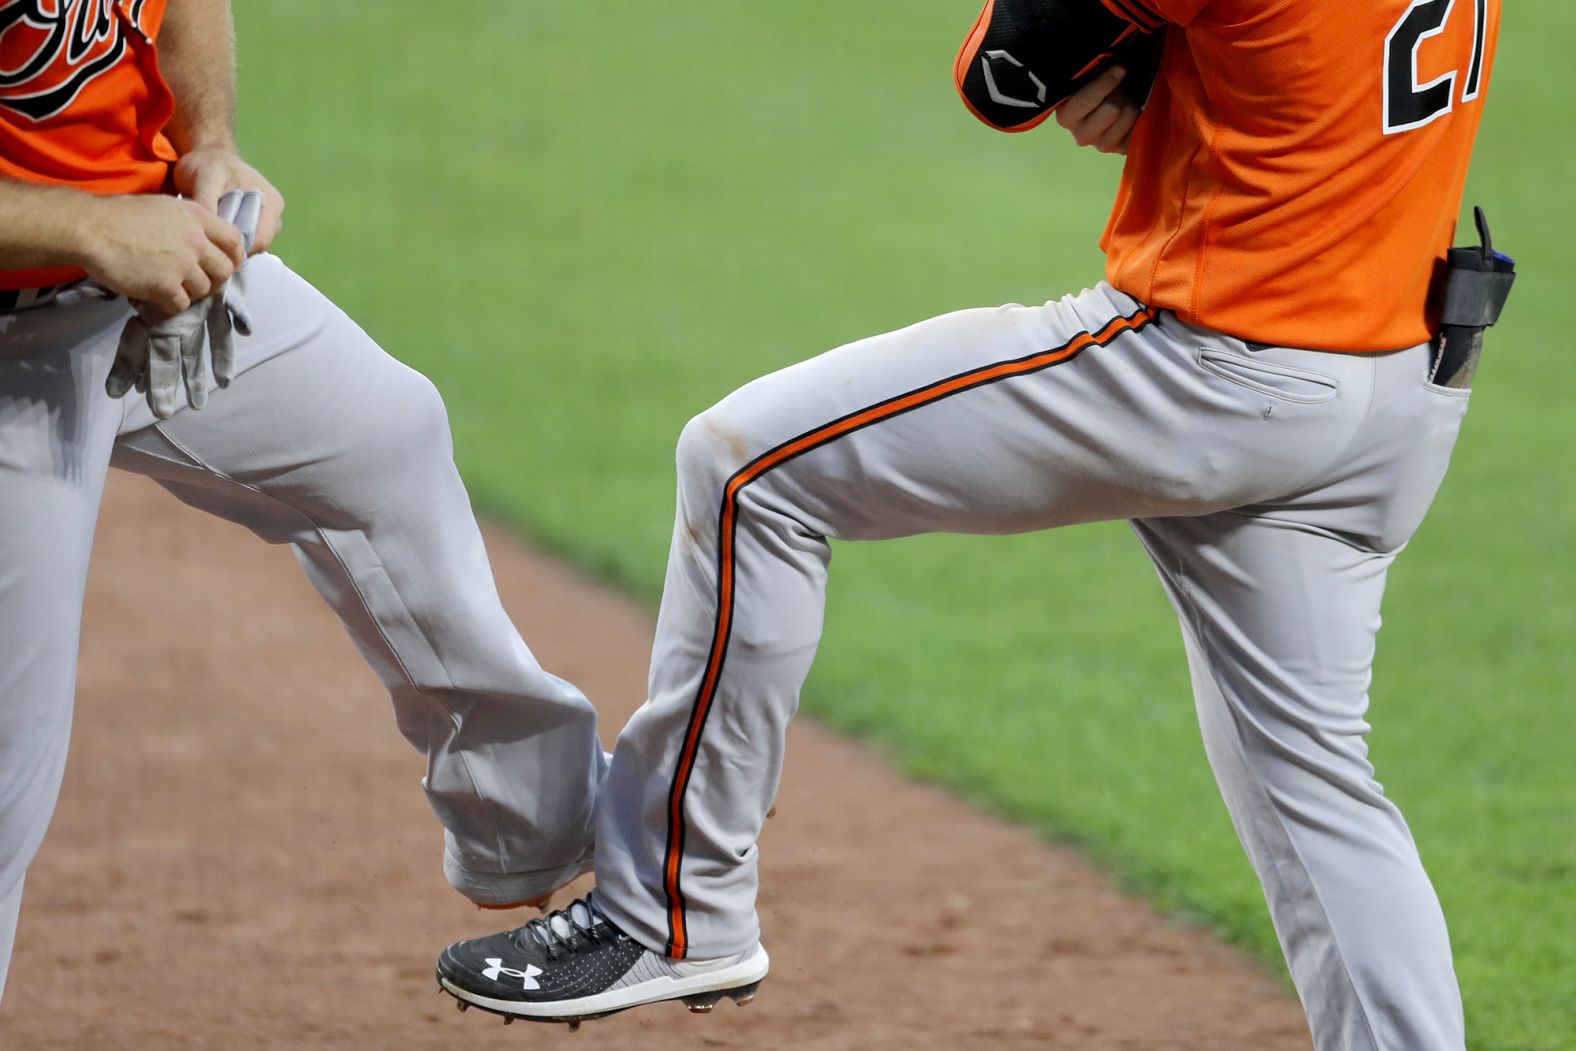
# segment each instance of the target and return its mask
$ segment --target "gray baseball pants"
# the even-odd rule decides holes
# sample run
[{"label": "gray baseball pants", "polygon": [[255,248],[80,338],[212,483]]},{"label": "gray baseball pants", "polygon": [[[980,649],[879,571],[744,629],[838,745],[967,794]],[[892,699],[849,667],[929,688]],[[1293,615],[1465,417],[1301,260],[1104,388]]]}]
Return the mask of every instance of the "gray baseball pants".
[{"label": "gray baseball pants", "polygon": [[[465,489],[453,462],[446,412],[430,381],[385,354],[342,312],[274,257],[261,256],[246,267],[247,295],[257,332],[237,345],[239,376],[229,389],[213,393],[207,407],[157,422],[140,396],[111,400],[103,388],[129,308],[120,300],[43,308],[0,317],[0,727],[0,988],[9,958],[23,878],[50,821],[68,749],[82,596],[104,476],[110,464],[153,477],[183,502],[241,524],[271,543],[287,543],[391,694],[399,730],[428,759],[423,788],[445,831],[444,870],[453,886],[480,903],[504,904],[541,894],[580,870],[593,838],[595,794],[606,769],[591,706],[575,688],[543,671],[518,635],[500,602]],[[213,630],[149,593],[147,614],[200,636]]]},{"label": "gray baseball pants", "polygon": [[820,637],[830,539],[869,540],[929,532],[1010,533],[1127,518],[1155,563],[1181,622],[1207,754],[1243,844],[1257,871],[1319,1051],[1463,1051],[1462,1013],[1444,919],[1405,822],[1376,780],[1365,747],[1367,696],[1386,571],[1422,519],[1444,475],[1468,395],[1428,384],[1429,347],[1367,356],[1259,346],[1189,326],[1103,285],[1055,303],[962,311],[826,353],[747,385],[689,423],[678,444],[678,511],[646,703],[621,735],[598,809],[597,901],[616,923],[653,950],[705,959],[739,952],[757,941],[757,839],[778,787],[785,731]]}]

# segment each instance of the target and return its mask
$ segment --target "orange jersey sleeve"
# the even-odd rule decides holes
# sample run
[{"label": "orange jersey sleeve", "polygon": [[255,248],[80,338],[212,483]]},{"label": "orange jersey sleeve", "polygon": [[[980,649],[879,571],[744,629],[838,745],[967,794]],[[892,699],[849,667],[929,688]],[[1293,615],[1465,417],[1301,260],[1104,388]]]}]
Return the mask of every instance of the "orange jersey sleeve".
[{"label": "orange jersey sleeve", "polygon": [[1210,0],[1100,0],[1109,10],[1125,18],[1141,29],[1152,30],[1167,24],[1186,26]]},{"label": "orange jersey sleeve", "polygon": [[[26,182],[66,185],[101,194],[162,193],[177,155],[162,132],[174,109],[173,97],[158,70],[154,42],[164,15],[166,0],[0,0],[0,176]],[[62,269],[0,272],[0,288],[24,288],[55,284],[82,276],[80,270]]]},{"label": "orange jersey sleeve", "polygon": [[1331,350],[1380,352],[1429,340],[1438,322],[1430,292],[1451,243],[1492,67],[1500,13],[1500,0],[1176,0],[1106,0],[1108,8],[1133,7],[1171,20],[1160,79],[1134,132],[1115,207],[1103,240],[1110,283],[1151,305],[1169,308],[1191,323],[1256,341]]}]

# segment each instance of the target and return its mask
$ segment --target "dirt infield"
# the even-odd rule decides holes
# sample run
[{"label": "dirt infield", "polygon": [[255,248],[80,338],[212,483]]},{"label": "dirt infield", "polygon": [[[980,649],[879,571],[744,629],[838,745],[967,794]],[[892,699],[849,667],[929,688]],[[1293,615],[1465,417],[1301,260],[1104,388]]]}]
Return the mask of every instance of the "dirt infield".
[{"label": "dirt infield", "polygon": [[[833,1049],[1049,1048],[1085,1051],[1305,1051],[1310,1045],[1297,1003],[1278,982],[1198,931],[1157,917],[1079,859],[893,773],[861,748],[802,722],[795,728],[778,814],[763,837],[764,925],[775,968],[754,1005],[699,1017],[667,1004],[585,1026],[579,1033],[458,1013],[432,982],[432,962],[443,944],[508,922],[467,905],[442,883],[438,832],[417,787],[423,763],[396,734],[384,694],[286,552],[182,507],[149,483],[116,475],[107,495],[86,610],[76,734],[60,810],[31,876],[0,1032],[4,1049],[440,1049],[444,1048]],[[608,742],[642,695],[651,628],[647,615],[493,531],[488,542],[507,605],[547,667],[582,684],[604,713]]]}]

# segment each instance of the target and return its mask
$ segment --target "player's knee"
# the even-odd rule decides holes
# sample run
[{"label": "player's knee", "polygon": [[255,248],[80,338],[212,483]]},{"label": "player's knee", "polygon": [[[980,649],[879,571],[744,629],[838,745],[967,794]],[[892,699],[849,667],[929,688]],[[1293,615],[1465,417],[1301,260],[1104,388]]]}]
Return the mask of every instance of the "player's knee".
[{"label": "player's knee", "polygon": [[446,407],[438,390],[428,377],[407,368],[404,375],[392,387],[384,404],[380,406],[379,415],[385,422],[382,432],[382,442],[387,460],[403,469],[428,457],[437,456],[446,460],[452,458],[452,440]]},{"label": "player's knee", "polygon": [[749,460],[749,445],[741,429],[722,403],[692,418],[681,432],[676,451],[676,461],[680,479],[710,483],[725,479]]}]

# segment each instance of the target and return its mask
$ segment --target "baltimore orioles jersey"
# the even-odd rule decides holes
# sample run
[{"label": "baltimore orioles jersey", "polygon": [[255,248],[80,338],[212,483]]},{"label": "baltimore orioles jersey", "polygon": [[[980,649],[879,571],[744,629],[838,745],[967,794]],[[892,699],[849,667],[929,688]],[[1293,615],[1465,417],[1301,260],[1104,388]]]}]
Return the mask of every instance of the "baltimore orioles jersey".
[{"label": "baltimore orioles jersey", "polygon": [[1437,281],[1455,232],[1468,166],[1490,79],[1500,13],[1500,0],[1100,0],[1106,9],[1144,32],[1167,31],[1160,76],[1133,136],[1112,217],[1102,240],[1110,283],[1147,303],[1172,310],[1191,323],[1254,341],[1329,350],[1382,352],[1427,341],[1437,329]]},{"label": "baltimore orioles jersey", "polygon": [[[164,192],[176,153],[162,132],[174,109],[173,98],[158,69],[154,43],[165,12],[166,0],[0,0],[0,176],[27,182],[64,185],[105,195]],[[0,287],[15,289],[56,284],[82,276],[80,270],[58,269],[0,272]]]}]

